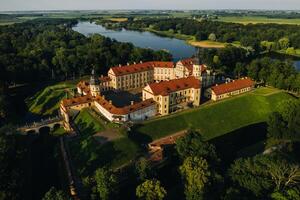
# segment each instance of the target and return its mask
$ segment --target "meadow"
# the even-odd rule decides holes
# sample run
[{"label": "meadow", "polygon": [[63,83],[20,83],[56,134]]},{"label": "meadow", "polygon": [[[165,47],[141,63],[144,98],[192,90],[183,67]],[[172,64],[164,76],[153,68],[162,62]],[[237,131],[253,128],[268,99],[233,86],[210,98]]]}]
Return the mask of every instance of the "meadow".
[{"label": "meadow", "polygon": [[136,126],[133,131],[137,136],[139,134],[151,140],[154,140],[183,130],[192,129],[198,130],[207,140],[220,136],[246,126],[266,121],[270,113],[277,110],[281,101],[293,98],[291,95],[276,89],[270,89],[260,88],[248,93],[217,102],[206,105],[203,105],[198,108],[165,117],[159,118],[145,122]]},{"label": "meadow", "polygon": [[300,25],[300,19],[290,19],[276,18],[272,18],[257,16],[227,16],[225,17],[220,17],[216,20],[218,21],[225,22],[238,23],[246,25],[252,23],[250,24],[264,23],[268,23],[285,24]]}]

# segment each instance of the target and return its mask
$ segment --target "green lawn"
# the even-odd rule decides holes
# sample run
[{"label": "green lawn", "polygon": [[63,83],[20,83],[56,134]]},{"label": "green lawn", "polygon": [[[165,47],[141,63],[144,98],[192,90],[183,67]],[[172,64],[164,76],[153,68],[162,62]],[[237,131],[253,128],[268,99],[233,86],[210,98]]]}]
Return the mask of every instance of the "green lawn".
[{"label": "green lawn", "polygon": [[56,114],[59,108],[60,101],[64,98],[66,98],[67,94],[70,96],[68,92],[71,88],[75,88],[75,82],[71,81],[73,82],[68,81],[68,82],[59,83],[51,86],[49,86],[38,92],[33,96],[29,98],[28,97],[25,101],[28,107],[29,112],[30,112],[37,115],[43,116],[47,116]]},{"label": "green lawn", "polygon": [[287,19],[275,18],[271,18],[256,16],[240,16],[242,17],[234,16],[228,16],[226,17],[219,17],[218,21],[227,22],[238,23],[245,24],[245,25],[250,23],[254,24],[261,23],[269,23],[286,24],[290,24],[299,25],[300,23],[300,19]]},{"label": "green lawn", "polygon": [[97,141],[93,136],[96,133],[105,129],[105,128],[99,120],[92,116],[89,109],[83,109],[76,118],[75,122],[78,126],[82,134],[74,140],[69,143],[69,147],[78,172],[82,176],[91,175],[97,168],[106,166],[110,168],[114,169],[126,164],[130,163],[130,161],[135,159],[136,157],[141,151],[140,147],[136,143],[130,139],[125,135],[122,137],[112,141],[107,142],[101,145]]},{"label": "green lawn", "polygon": [[81,132],[81,133],[86,134],[93,134],[104,130],[105,128],[98,120],[93,117],[89,111],[89,109],[82,109],[78,115],[75,120],[75,122],[78,126]]},{"label": "green lawn", "polygon": [[199,108],[166,117],[160,118],[150,121],[145,122],[135,127],[133,131],[136,135],[139,134],[149,139],[153,140],[175,133],[175,132],[191,128],[196,129],[202,133],[206,139],[211,139],[222,135],[248,125],[266,121],[270,113],[278,108],[279,102],[286,99],[293,98],[293,97],[286,93],[278,91],[277,93],[273,93],[275,89],[269,89],[261,88],[252,92],[221,101],[216,103],[200,106]]}]

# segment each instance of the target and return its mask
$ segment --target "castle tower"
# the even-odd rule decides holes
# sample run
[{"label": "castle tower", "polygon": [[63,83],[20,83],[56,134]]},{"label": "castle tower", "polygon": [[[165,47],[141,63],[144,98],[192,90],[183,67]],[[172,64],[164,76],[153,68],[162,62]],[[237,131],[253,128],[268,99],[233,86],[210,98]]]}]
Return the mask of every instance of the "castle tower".
[{"label": "castle tower", "polygon": [[201,75],[201,66],[202,68],[199,57],[198,56],[197,54],[195,58],[194,57],[193,68],[193,76],[198,79],[200,79]]},{"label": "castle tower", "polygon": [[101,92],[100,86],[100,82],[98,77],[96,76],[95,71],[93,68],[92,73],[90,79],[90,83],[89,81],[90,87],[90,91],[92,96],[95,96],[100,95],[100,90]]}]

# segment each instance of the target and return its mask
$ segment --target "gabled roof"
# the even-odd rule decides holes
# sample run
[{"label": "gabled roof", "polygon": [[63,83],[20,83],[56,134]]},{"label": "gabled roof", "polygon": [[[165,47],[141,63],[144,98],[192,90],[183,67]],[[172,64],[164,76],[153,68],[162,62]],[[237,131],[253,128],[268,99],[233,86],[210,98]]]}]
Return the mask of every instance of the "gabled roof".
[{"label": "gabled roof", "polygon": [[193,67],[194,59],[192,58],[189,58],[185,59],[178,61],[181,62],[184,67],[185,67],[190,71],[194,70],[193,69]]},{"label": "gabled roof", "polygon": [[199,80],[192,76],[185,78],[175,79],[168,81],[164,81],[159,83],[155,83],[149,84],[149,86],[154,95],[160,95],[165,96],[170,94],[170,93],[186,89],[190,88],[194,88],[196,89],[200,88],[201,83],[200,82]]},{"label": "gabled roof", "polygon": [[98,103],[111,114],[122,115],[128,114],[145,108],[155,104],[156,103],[153,99],[149,99],[139,102],[123,107],[117,107],[115,106],[107,100],[100,96],[92,97],[94,96],[87,95],[86,96],[82,96],[73,98],[65,99],[62,100],[62,105],[65,107],[70,107],[86,103],[90,103],[95,101]]},{"label": "gabled roof", "polygon": [[154,61],[152,62],[148,62],[133,64],[132,65],[120,66],[111,67],[111,69],[117,77],[118,76],[125,75],[134,73],[146,71],[153,70],[155,66],[156,67],[164,67],[169,68],[174,67],[174,66],[173,62],[172,62]]},{"label": "gabled roof", "polygon": [[253,87],[255,84],[255,82],[249,78],[245,78],[241,79],[235,80],[234,81],[227,83],[223,83],[225,84],[218,85],[211,87],[211,90],[217,95],[219,95],[231,92],[245,88],[249,87]]},{"label": "gabled roof", "polygon": [[123,107],[117,107],[102,97],[100,96],[96,96],[94,100],[98,103],[110,113],[112,114],[119,115],[125,115],[145,108],[155,104],[156,103],[153,99],[149,99],[139,102],[132,104],[134,105],[130,105]]},{"label": "gabled roof", "polygon": [[77,87],[81,89],[84,93],[89,94],[90,92],[90,90],[89,83],[85,81],[80,81],[77,85]]}]

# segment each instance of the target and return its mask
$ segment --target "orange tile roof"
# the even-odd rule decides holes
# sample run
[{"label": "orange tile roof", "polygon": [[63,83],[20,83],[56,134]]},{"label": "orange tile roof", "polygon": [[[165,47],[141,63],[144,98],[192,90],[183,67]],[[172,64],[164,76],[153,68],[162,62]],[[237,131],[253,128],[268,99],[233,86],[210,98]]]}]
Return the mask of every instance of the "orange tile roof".
[{"label": "orange tile roof", "polygon": [[[184,66],[188,69],[191,74],[193,71],[194,58],[188,58],[186,59],[180,60],[180,61],[182,64]],[[206,72],[206,66],[202,64],[201,66],[200,64],[201,69],[201,72],[204,73]]]},{"label": "orange tile roof", "polygon": [[90,90],[89,83],[85,81],[80,81],[77,85],[78,89],[79,88],[87,94],[91,93],[90,92]]},{"label": "orange tile roof", "polygon": [[165,68],[174,68],[174,63],[172,62],[167,62],[159,61],[156,61],[152,62],[152,63],[154,67]]},{"label": "orange tile roof", "polygon": [[185,78],[175,79],[168,81],[164,81],[159,83],[155,83],[149,84],[149,86],[154,94],[155,95],[160,95],[165,96],[173,92],[190,88],[194,88],[196,89],[200,88],[201,83],[200,82],[199,80],[192,76]]},{"label": "orange tile roof", "polygon": [[111,78],[107,76],[101,76],[103,77],[99,77],[99,80],[102,82],[107,82],[111,81]]},{"label": "orange tile roof", "polygon": [[85,103],[89,103],[94,101],[94,98],[93,97],[89,95],[84,95],[86,96],[75,97],[73,98],[63,99],[62,102],[61,102],[64,107],[68,107],[77,105]]},{"label": "orange tile roof", "polygon": [[249,87],[253,87],[255,84],[255,82],[249,78],[243,78],[245,79],[240,79],[232,81],[233,82],[226,83],[219,85],[218,85],[211,87],[211,90],[217,95],[219,95],[231,92],[245,88]]},{"label": "orange tile roof", "polygon": [[109,112],[112,114],[123,115],[131,113],[136,111],[150,106],[155,104],[155,101],[152,99],[147,99],[147,100],[135,103],[133,105],[129,105],[124,107],[117,107],[112,104],[107,100],[100,96],[92,97],[94,96],[87,95],[85,96],[77,97],[73,98],[65,99],[62,100],[62,105],[65,107],[70,107],[86,103],[90,103],[94,101],[98,102],[99,104]]},{"label": "orange tile roof", "polygon": [[98,97],[95,97],[95,101],[98,103],[110,113],[113,114],[119,115],[123,115],[131,113],[137,111],[155,104],[155,102],[153,99],[149,99],[139,102],[132,104],[134,105],[130,105],[123,107],[117,107],[112,104],[109,103],[109,101],[100,96],[96,96]]},{"label": "orange tile roof", "polygon": [[190,71],[194,70],[193,69],[193,65],[194,59],[192,58],[188,58],[186,59],[180,60],[180,61],[182,64],[184,66]]},{"label": "orange tile roof", "polygon": [[173,62],[166,62],[158,61],[154,61],[152,62],[147,62],[134,64],[130,65],[122,66],[121,67],[119,66],[113,67],[111,68],[113,72],[114,72],[116,76],[119,76],[129,74],[146,71],[153,70],[154,67],[173,67]]}]

